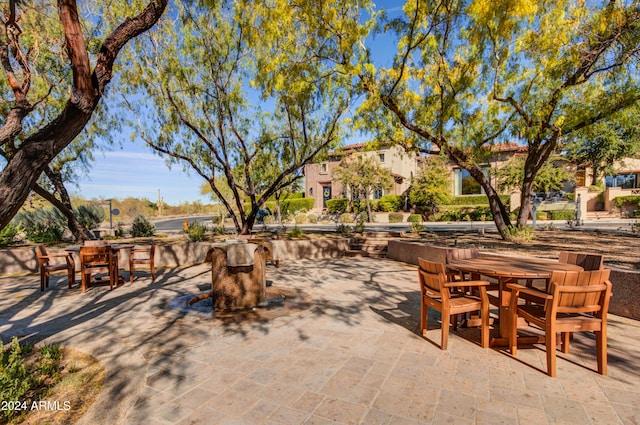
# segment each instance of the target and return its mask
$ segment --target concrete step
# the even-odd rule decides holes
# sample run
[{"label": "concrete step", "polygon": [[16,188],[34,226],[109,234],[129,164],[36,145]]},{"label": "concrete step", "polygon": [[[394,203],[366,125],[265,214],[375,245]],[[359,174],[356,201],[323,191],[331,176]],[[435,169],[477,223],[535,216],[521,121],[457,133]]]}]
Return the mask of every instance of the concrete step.
[{"label": "concrete step", "polygon": [[365,241],[366,242],[353,243],[349,243],[350,249],[358,250],[373,251],[377,251],[386,250],[388,245],[386,241],[385,242]]},{"label": "concrete step", "polygon": [[346,251],[345,250],[344,255],[347,257],[358,257],[381,258],[386,258],[386,252],[382,252],[376,251],[378,252],[367,251],[354,249],[350,249]]}]

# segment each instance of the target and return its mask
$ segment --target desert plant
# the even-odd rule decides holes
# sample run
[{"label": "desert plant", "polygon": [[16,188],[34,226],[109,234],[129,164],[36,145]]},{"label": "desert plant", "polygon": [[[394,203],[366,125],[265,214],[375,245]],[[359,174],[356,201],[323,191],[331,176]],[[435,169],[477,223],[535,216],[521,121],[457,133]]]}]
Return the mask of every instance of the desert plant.
[{"label": "desert plant", "polygon": [[17,215],[15,220],[24,231],[27,239],[35,243],[53,243],[61,241],[66,223],[66,218],[56,209],[36,209],[22,212]]},{"label": "desert plant", "polygon": [[422,216],[421,214],[410,214],[407,220],[410,223],[419,223],[423,221]]},{"label": "desert plant", "polygon": [[263,222],[265,224],[270,225],[275,223],[275,217],[271,215],[264,217]]},{"label": "desert plant", "polygon": [[288,232],[288,236],[291,238],[296,238],[301,237],[304,235],[304,231],[296,225]]},{"label": "desert plant", "polygon": [[389,213],[389,219],[388,217],[389,223],[401,223],[403,220],[403,214],[398,212],[393,212]]},{"label": "desert plant", "polygon": [[308,213],[307,218],[308,223],[312,224],[316,224],[318,221],[318,216],[314,214],[309,214]]},{"label": "desert plant", "polygon": [[409,226],[409,229],[411,233],[419,234],[420,232],[424,230],[424,227],[422,223],[420,222],[411,222]]},{"label": "desert plant", "polygon": [[513,226],[509,228],[509,238],[513,243],[520,244],[527,243],[535,239],[535,235],[533,227],[529,226],[523,227],[517,227]]},{"label": "desert plant", "polygon": [[14,242],[16,237],[20,230],[18,226],[14,226],[14,225],[10,223],[0,230],[0,247],[6,247],[10,245]]},{"label": "desert plant", "polygon": [[155,235],[155,225],[143,216],[137,216],[134,220],[130,232],[131,236],[136,237],[150,237]]},{"label": "desert plant", "polygon": [[351,234],[353,230],[351,226],[348,225],[343,223],[336,226],[336,232],[342,234],[346,235],[350,235]]},{"label": "desert plant", "polygon": [[97,228],[104,220],[106,215],[103,208],[97,205],[80,205],[74,212],[79,222],[85,229],[89,230]]},{"label": "desert plant", "polygon": [[[6,353],[0,340],[0,399],[4,402],[20,402],[24,400],[24,397],[31,388],[33,384],[33,379],[24,364],[23,352],[31,350],[27,347],[21,347],[17,337],[13,337],[9,349]],[[20,415],[21,410],[7,409],[3,408],[0,412],[0,418],[4,422],[8,422],[13,418]]]},{"label": "desert plant", "polygon": [[194,242],[198,242],[206,240],[206,233],[207,229],[206,225],[199,223],[194,221],[194,222],[189,223],[187,233],[190,241]]},{"label": "desert plant", "polygon": [[355,221],[354,215],[350,213],[344,213],[340,215],[339,220],[340,223],[354,223]]},{"label": "desert plant", "polygon": [[295,216],[295,220],[296,224],[306,224],[307,222],[307,215],[303,213],[300,213]]}]

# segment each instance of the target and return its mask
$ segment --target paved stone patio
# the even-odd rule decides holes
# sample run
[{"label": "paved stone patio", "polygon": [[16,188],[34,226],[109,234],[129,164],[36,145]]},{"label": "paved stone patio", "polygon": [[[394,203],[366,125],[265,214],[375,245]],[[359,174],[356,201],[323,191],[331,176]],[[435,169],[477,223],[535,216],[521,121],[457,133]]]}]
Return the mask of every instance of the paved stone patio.
[{"label": "paved stone patio", "polygon": [[112,290],[95,286],[82,295],[78,287],[68,290],[64,274],[53,276],[51,288],[40,294],[38,276],[0,278],[0,336],[5,343],[15,335],[33,342],[55,342],[92,354],[103,362],[107,369],[105,387],[80,424],[394,424],[588,424],[638,424],[640,419],[640,322],[610,315],[609,338],[609,376],[596,374],[595,341],[591,335],[575,335],[571,355],[558,354],[558,379],[545,375],[545,353],[542,347],[521,348],[516,359],[503,350],[479,348],[479,330],[467,329],[451,333],[448,352],[438,349],[440,330],[433,312],[427,341],[418,335],[419,297],[416,268],[389,260],[342,258],[329,260],[285,262],[279,269],[267,267],[267,277],[275,286],[304,290],[313,300],[311,308],[269,320],[219,321],[206,314],[168,309],[167,304],[177,297],[206,290],[211,286],[209,265],[160,270],[155,284],[147,276]]}]

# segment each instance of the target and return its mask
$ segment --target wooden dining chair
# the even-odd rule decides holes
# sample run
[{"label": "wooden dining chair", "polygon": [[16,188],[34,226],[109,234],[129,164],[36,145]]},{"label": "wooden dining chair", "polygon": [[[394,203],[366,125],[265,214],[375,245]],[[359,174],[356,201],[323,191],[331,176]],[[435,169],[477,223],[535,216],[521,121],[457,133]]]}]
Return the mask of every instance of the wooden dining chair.
[{"label": "wooden dining chair", "polygon": [[[448,248],[446,251],[446,264],[449,264],[451,261],[467,259],[476,258],[479,256],[479,252],[477,248]],[[446,271],[448,277],[450,281],[472,280],[469,275],[459,271],[447,268]]]},{"label": "wooden dining chair", "polygon": [[[610,269],[599,270],[578,272],[554,271],[551,275],[549,292],[545,293],[519,284],[506,284],[511,291],[509,326],[509,343],[511,354],[515,356],[517,352],[517,320],[520,316],[530,323],[544,330],[547,361],[547,374],[552,377],[556,377],[556,334],[561,333],[561,351],[568,354],[570,336],[572,332],[593,331],[596,336],[596,355],[599,374],[607,375],[607,316],[612,285],[609,281]],[[519,305],[518,300],[524,293],[541,301],[527,305]]]},{"label": "wooden dining chair", "polygon": [[155,244],[153,241],[150,246],[136,246],[130,250],[129,260],[130,282],[133,282],[134,278],[134,265],[149,265],[153,283],[155,280],[155,267],[154,262],[155,248]]},{"label": "wooden dining chair", "polygon": [[604,269],[603,259],[603,255],[577,252],[563,251],[559,253],[559,263],[572,264],[577,265],[581,267],[586,271],[600,270]]},{"label": "wooden dining chair", "polygon": [[111,291],[117,284],[118,273],[117,270],[117,263],[115,262],[113,252],[110,246],[106,245],[104,246],[84,246],[80,248],[80,255],[82,284],[81,285],[83,294],[91,282],[91,276],[95,274],[104,273],[108,274],[110,287]]},{"label": "wooden dining chair", "polygon": [[[481,318],[481,345],[484,349],[489,346],[489,303],[486,292],[487,281],[475,281],[449,282],[446,275],[445,264],[428,261],[419,257],[419,279],[421,294],[421,316],[420,327],[421,335],[425,337],[428,324],[428,308],[431,307],[441,312],[441,349],[446,351],[447,347],[450,319],[452,315],[470,312],[480,312]],[[458,289],[463,287],[478,287],[480,296],[475,296]]]},{"label": "wooden dining chair", "polygon": [[[40,273],[40,291],[43,292],[45,287],[49,287],[50,273],[54,271],[67,270],[68,282],[68,286],[70,289],[75,282],[75,263],[71,254],[72,253],[48,254],[45,245],[39,245],[35,247]],[[65,263],[53,263],[50,261],[54,258],[65,258]]]}]

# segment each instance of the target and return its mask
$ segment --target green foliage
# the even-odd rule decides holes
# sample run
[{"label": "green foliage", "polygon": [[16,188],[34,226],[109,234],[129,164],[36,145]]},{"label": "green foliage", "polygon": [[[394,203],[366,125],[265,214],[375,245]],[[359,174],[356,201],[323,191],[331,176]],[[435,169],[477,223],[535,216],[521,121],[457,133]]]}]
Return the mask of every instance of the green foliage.
[{"label": "green foliage", "polygon": [[617,208],[622,208],[626,206],[640,206],[640,196],[638,195],[631,195],[629,196],[621,196],[614,198],[614,202]]},{"label": "green foliage", "polygon": [[[474,205],[489,205],[488,199],[486,195],[467,195],[463,196],[455,196],[451,197],[447,205],[463,205],[467,206]],[[510,195],[498,195],[504,205],[508,205],[510,200]]]},{"label": "green foliage", "polygon": [[354,215],[351,213],[342,213],[339,218],[339,223],[354,223],[355,221]]},{"label": "green foliage", "polygon": [[410,223],[421,223],[423,220],[422,215],[420,214],[410,214],[407,220]]},{"label": "green foliage", "polygon": [[467,220],[474,221],[489,221],[493,219],[491,211],[489,207],[465,207],[465,206],[457,208],[448,206],[450,207],[444,207],[440,216],[440,221],[463,221]]},{"label": "green foliage", "polygon": [[388,219],[389,223],[399,223],[403,222],[403,214],[399,212],[391,212],[390,214],[389,212]]},{"label": "green foliage", "polygon": [[381,212],[396,212],[402,210],[404,206],[404,197],[401,195],[383,195],[378,202],[378,210]]},{"label": "green foliage", "polygon": [[188,237],[191,242],[195,242],[206,241],[207,226],[196,221],[192,221],[194,222],[189,223],[187,230]]},{"label": "green foliage", "polygon": [[[533,192],[553,192],[561,190],[566,182],[573,182],[575,179],[575,175],[567,171],[563,164],[557,165],[552,161],[547,161],[542,166],[537,173],[533,181]],[[525,156],[514,156],[505,164],[497,170],[498,187],[500,191],[504,192],[519,189],[522,185],[524,180]]]},{"label": "green foliage", "polygon": [[442,156],[430,157],[425,164],[421,167],[420,171],[414,180],[409,192],[409,200],[411,204],[427,211],[429,215],[436,213],[441,205],[449,203],[450,197],[450,181],[446,178],[450,173],[447,167],[446,159]]},{"label": "green foliage", "polygon": [[13,225],[10,223],[0,230],[0,249],[11,245],[15,240],[15,238],[18,234],[20,230],[19,227]]},{"label": "green foliage", "polygon": [[520,227],[512,226],[508,228],[508,239],[512,242],[518,244],[522,244],[530,242],[535,239],[535,235],[533,227],[529,226]]},{"label": "green foliage", "polygon": [[131,227],[130,233],[132,237],[150,237],[155,235],[155,225],[143,216],[137,216],[134,220]]},{"label": "green foliage", "polygon": [[558,210],[554,211],[551,211],[551,219],[554,220],[573,220],[575,217],[575,212],[572,210]]},{"label": "green foliage", "polygon": [[307,215],[303,213],[298,213],[294,218],[296,224],[306,224],[307,222]]},{"label": "green foliage", "polygon": [[318,216],[314,214],[309,214],[308,213],[307,218],[308,223],[312,224],[316,224],[318,221]]},{"label": "green foliage", "polygon": [[304,231],[296,225],[287,233],[288,237],[293,238],[299,238],[303,236],[304,236]]},{"label": "green foliage", "polygon": [[336,198],[332,199],[326,201],[326,205],[328,213],[337,214],[341,214],[347,211],[348,201],[346,198]]},{"label": "green foliage", "polygon": [[92,204],[87,205],[80,205],[74,212],[79,222],[85,229],[89,230],[97,228],[105,219],[106,215],[104,209],[98,205]]},{"label": "green foliage", "polygon": [[315,199],[311,198],[292,198],[281,202],[281,212],[286,213],[305,212],[311,210],[314,205]]},{"label": "green foliage", "polygon": [[56,208],[50,209],[38,209],[23,211],[16,215],[15,220],[24,231],[27,239],[32,242],[37,243],[55,243],[61,241],[66,225],[66,219]]},{"label": "green foliage", "polygon": [[363,233],[365,230],[365,222],[361,220],[358,220],[355,225],[354,227],[354,231],[357,233]]},{"label": "green foliage", "polygon": [[419,234],[420,232],[424,230],[424,225],[420,222],[411,222],[409,226],[409,229],[411,233]]},{"label": "green foliage", "polygon": [[336,226],[336,232],[345,235],[349,235],[353,232],[353,228],[347,224],[343,223],[340,224]]},{"label": "green foliage", "polygon": [[[28,345],[20,345],[17,337],[13,337],[9,349],[5,351],[2,343],[0,340],[0,398],[3,402],[30,403],[29,397],[35,399],[45,394],[47,389],[59,381],[60,361],[62,357],[62,349],[57,345],[45,345],[39,351],[37,361],[27,364],[24,357],[33,351],[33,347]],[[8,423],[24,414],[24,410],[1,409],[0,414],[0,423]]]},{"label": "green foliage", "polygon": [[[376,189],[385,190],[389,190],[393,185],[393,180],[390,169],[383,166],[377,156],[373,156],[362,154],[353,154],[342,159],[339,165],[335,166],[332,172],[334,179],[344,187],[349,189],[354,212],[362,211],[366,209],[370,198]],[[360,199],[359,203],[354,201]]]}]

